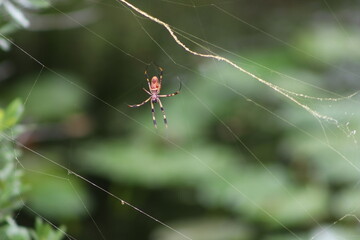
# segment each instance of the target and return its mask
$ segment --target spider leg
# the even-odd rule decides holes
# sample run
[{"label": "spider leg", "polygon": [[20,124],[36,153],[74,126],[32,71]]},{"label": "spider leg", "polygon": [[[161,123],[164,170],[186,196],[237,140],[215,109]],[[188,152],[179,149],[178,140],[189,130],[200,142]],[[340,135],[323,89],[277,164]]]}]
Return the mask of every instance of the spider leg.
[{"label": "spider leg", "polygon": [[181,92],[177,91],[171,94],[162,95],[158,95],[158,97],[171,97],[176,95],[180,93]]},{"label": "spider leg", "polygon": [[160,108],[163,114],[164,121],[166,128],[168,127],[167,123],[167,119],[165,113],[165,111],[163,107],[162,103],[160,99],[158,99],[158,102],[160,106]]},{"label": "spider leg", "polygon": [[147,89],[143,88],[144,91],[150,95],[152,95]]},{"label": "spider leg", "polygon": [[155,117],[155,110],[154,106],[153,101],[149,102],[151,103],[151,108],[153,121],[154,127],[157,128],[157,125]]},{"label": "spider leg", "polygon": [[163,68],[162,68],[158,66],[160,72],[159,76],[160,84],[161,87],[163,76]]},{"label": "spider leg", "polygon": [[143,105],[148,102],[151,98],[150,96],[149,98],[142,102],[143,103],[132,105],[127,105],[130,107],[134,108],[135,107],[139,107]]},{"label": "spider leg", "polygon": [[147,66],[144,73],[146,79],[148,84],[149,89],[151,89],[150,85],[150,81],[149,77],[148,72],[149,65],[147,65]]},{"label": "spider leg", "polygon": [[171,97],[176,95],[179,94],[182,86],[181,84],[181,80],[180,83],[180,85],[179,90],[171,94],[162,95],[158,95],[158,97]]}]

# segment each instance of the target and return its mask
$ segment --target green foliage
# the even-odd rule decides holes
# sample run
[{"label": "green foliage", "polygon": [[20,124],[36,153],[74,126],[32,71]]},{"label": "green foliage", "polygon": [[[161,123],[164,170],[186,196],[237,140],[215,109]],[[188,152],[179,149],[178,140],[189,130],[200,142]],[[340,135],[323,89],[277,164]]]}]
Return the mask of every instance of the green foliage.
[{"label": "green foliage", "polygon": [[[27,204],[33,209],[49,219],[73,220],[87,214],[81,201],[85,202],[88,209],[92,210],[92,202],[85,185],[76,178],[70,180],[70,175],[63,176],[63,171],[56,166],[47,164],[47,161],[40,160],[37,156],[27,156],[27,162],[35,163],[30,168],[56,176],[61,176],[61,178],[54,178],[41,174],[34,174],[30,171],[24,178],[25,182],[31,186],[31,191],[27,191]],[[39,128],[50,123],[55,124],[63,118],[69,118],[69,123],[59,126],[59,132],[63,129],[72,134],[79,129],[73,126],[71,118],[75,115],[80,114],[86,100],[87,96],[81,91],[59,77],[44,71],[38,79],[36,86],[26,104],[25,115],[30,118],[36,121]],[[35,76],[29,76],[21,79],[19,84],[16,89],[10,89],[7,93],[6,97],[16,95],[27,96],[28,92],[32,85]],[[64,159],[58,155],[59,148],[55,147],[52,149],[43,149],[43,155],[50,156],[54,160],[60,162]],[[80,81],[75,76],[67,75],[67,78],[73,82]],[[65,178],[69,178],[68,182]]]},{"label": "green foliage", "polygon": [[56,231],[48,224],[44,223],[41,219],[37,218],[36,221],[35,226],[35,230],[31,231],[31,235],[32,235],[34,240],[59,240],[63,239],[65,228],[66,227],[61,227]]},{"label": "green foliage", "polygon": [[[234,240],[244,240],[253,239],[255,231],[248,226],[244,223],[238,220],[231,220],[224,218],[203,218],[205,219],[200,219],[183,221],[175,222],[173,226],[180,232],[186,233],[194,239],[201,240],[217,240],[221,239]],[[179,240],[183,238],[175,236],[170,232],[165,229],[159,229],[153,233],[154,239],[163,240]],[[220,228],[223,231],[219,231]]]},{"label": "green foliage", "polygon": [[[32,187],[31,191],[27,195],[28,205],[37,212],[46,217],[52,219],[64,219],[68,220],[72,219],[76,219],[86,214],[86,210],[81,202],[86,202],[87,209],[91,210],[92,202],[89,195],[82,184],[81,184],[75,179],[70,182],[65,180],[46,177],[38,174],[34,174],[26,180]],[[45,171],[54,175],[61,175],[61,173],[55,169],[50,169],[50,168]]]},{"label": "green foliage", "polygon": [[5,111],[4,110],[0,110],[0,131],[6,130],[7,129],[13,126],[17,123],[20,118],[22,113],[23,113],[23,106],[20,100],[21,99],[16,99],[7,107]]},{"label": "green foliage", "polygon": [[[81,28],[62,32],[58,31],[31,33],[17,42],[53,70],[66,76],[66,80],[44,69],[38,79],[40,67],[31,68],[31,64],[26,64],[26,76],[15,80],[10,89],[3,90],[3,96],[27,96],[29,89],[33,90],[26,104],[26,120],[35,122],[34,138],[37,150],[50,159],[77,172],[99,186],[195,239],[237,239],[286,240],[295,238],[281,223],[302,239],[349,239],[359,236],[358,221],[351,217],[342,218],[350,213],[359,216],[358,200],[360,196],[358,162],[359,151],[353,129],[360,129],[358,97],[331,102],[293,96],[298,100],[320,113],[338,119],[338,126],[333,122],[315,118],[300,107],[246,75],[220,62],[195,57],[177,46],[164,29],[139,18],[140,26],[131,13],[111,6],[87,4],[90,8],[100,10],[104,17],[89,28],[91,32]],[[219,12],[212,6],[196,7],[197,13],[166,1],[155,4],[137,1],[136,5],[178,28],[207,40],[200,47],[186,41],[193,49],[206,52],[206,48],[223,56],[227,54],[211,44],[216,44],[231,51],[227,57],[261,78],[292,91],[318,97],[339,97],[328,90],[344,96],[359,88],[357,60],[360,54],[356,44],[360,31],[355,27],[349,28],[343,17],[339,18],[343,28],[323,16],[327,9],[314,18],[305,16],[314,10],[313,5],[302,2],[296,7],[296,12],[287,11],[288,4],[262,4],[249,12],[250,4],[232,2],[234,13],[279,39],[280,43]],[[24,154],[22,161],[43,174],[28,173],[22,178],[13,177],[12,185],[31,186],[31,191],[26,192],[27,205],[44,217],[60,222],[71,220],[71,228],[84,239],[96,238],[88,227],[90,219],[80,217],[91,215],[105,236],[133,235],[126,239],[145,239],[150,233],[155,240],[183,239],[174,233],[121,204],[112,197],[87,183],[79,184],[78,179],[61,168],[33,154]],[[142,75],[144,67],[131,57],[147,61],[155,61],[165,68],[162,94],[177,90],[179,78],[184,84],[180,95],[163,100],[170,127],[164,131],[160,109],[155,108],[159,127],[155,132],[152,124],[149,104],[137,109],[129,109],[125,104],[139,102],[147,95],[140,89],[147,85]],[[2,223],[24,237],[36,238],[33,232],[16,225],[11,217],[15,205]],[[46,223],[34,229],[40,238],[63,237]],[[90,131],[80,137],[73,133],[85,126],[86,122],[71,123],[74,116],[81,116],[91,121]],[[9,14],[0,16],[10,20],[0,30],[10,33],[21,25]],[[79,1],[64,5],[60,9],[67,11],[79,10]],[[32,62],[21,52],[14,51],[15,61]],[[9,134],[15,134],[22,129],[18,125],[6,128]],[[14,146],[10,143],[6,151],[11,158]],[[18,206],[22,205],[20,195],[13,194]],[[122,49],[130,55],[113,50],[112,45]],[[102,99],[118,109],[114,109],[96,98]],[[13,1],[23,13],[26,9]],[[0,114],[2,120],[7,113],[4,109]],[[101,37],[91,37],[92,30]],[[175,60],[175,64],[167,58],[166,54]],[[149,35],[154,38],[156,45],[149,39]],[[140,27],[146,29],[150,35],[144,33]],[[86,94],[78,86],[90,92]],[[354,13],[358,7],[352,6]],[[83,79],[74,78],[75,74]]]},{"label": "green foliage", "polygon": [[0,188],[0,210],[1,208],[0,217],[0,221],[2,221],[12,213],[12,211],[22,205],[21,202],[21,195],[26,188],[21,181],[22,171],[17,168],[16,155],[14,155],[19,153],[14,149],[12,142],[8,140],[8,138],[17,137],[13,135],[14,131],[9,131],[9,128],[14,127],[18,120],[23,110],[23,107],[20,100],[16,99],[4,110],[0,108],[0,121],[1,125],[0,130],[1,134],[0,143],[1,143],[0,148]]},{"label": "green foliage", "polygon": [[[13,22],[10,22],[6,23],[2,24],[4,25],[0,25],[0,33],[4,35],[8,35],[16,31],[19,28]],[[0,49],[5,50],[3,51],[8,51],[10,48],[10,43],[5,39],[1,37],[0,38]],[[0,22],[2,22],[1,16],[0,14]]]},{"label": "green foliage", "polygon": [[8,217],[6,220],[6,224],[0,228],[0,236],[2,240],[31,240],[29,231],[25,228],[18,225],[16,223],[12,218]]},{"label": "green foliage", "polygon": [[19,150],[15,146],[12,140],[16,138],[21,132],[22,129],[17,126],[24,109],[20,100],[16,99],[5,109],[0,109],[0,135],[1,133],[0,140],[0,240],[58,240],[62,239],[64,227],[61,231],[52,230],[54,229],[47,224],[43,224],[41,220],[37,219],[36,222],[35,231],[18,225],[12,217],[14,215],[14,211],[22,207],[24,204],[22,195],[30,188],[22,181],[23,171],[19,166],[20,162],[17,161],[20,154]]},{"label": "green foliage", "polygon": [[[271,96],[268,90],[247,76],[243,76],[239,80],[239,73],[220,63],[215,70],[212,64],[202,66],[202,75],[215,76],[220,72],[226,84],[219,80],[212,81],[199,77],[186,84],[182,93],[174,98],[164,100],[170,127],[163,136],[161,128],[155,134],[132,122],[128,124],[134,133],[125,140],[120,139],[94,140],[79,146],[78,158],[80,166],[84,171],[110,180],[121,185],[140,186],[151,189],[191,189],[191,193],[178,201],[195,202],[208,210],[221,209],[242,219],[278,231],[283,228],[274,218],[289,227],[304,229],[312,224],[314,219],[320,222],[331,217],[338,219],[351,212],[358,213],[359,189],[353,189],[359,178],[358,171],[353,165],[358,153],[351,130],[360,128],[359,123],[353,119],[350,130],[344,119],[350,119],[345,113],[359,114],[358,104],[349,104],[348,100],[328,102],[318,100],[298,99],[320,113],[338,119],[338,125],[330,121],[318,120],[299,107]],[[257,62],[309,81],[320,81],[322,74],[311,71],[298,70],[298,63],[289,61],[293,57],[291,52],[276,49],[272,51],[252,53]],[[305,82],[289,82],[287,78],[280,79],[275,83],[291,90],[318,96],[313,87]],[[178,229],[190,232],[195,236],[206,226],[210,229],[214,228],[208,219],[201,219],[190,226],[175,223]],[[234,139],[232,134],[215,118],[220,118],[261,159],[261,164]],[[139,121],[151,129],[152,125],[150,113],[145,109],[134,114]],[[251,71],[270,81],[274,78],[273,73],[258,67],[252,67]],[[270,235],[265,239],[294,239],[287,233]],[[342,226],[333,226],[332,236],[348,236],[339,230]],[[171,233],[161,235],[157,239],[178,239]],[[248,98],[262,105],[273,114],[268,113],[251,102]],[[305,238],[315,236],[310,232],[296,232]],[[342,184],[342,191],[334,191],[330,186]],[[248,232],[251,228],[237,221],[233,221]],[[342,150],[346,159],[335,152],[332,146]],[[218,178],[218,174],[227,179],[232,186]],[[234,142],[240,145],[240,151],[234,151]],[[157,111],[157,119],[161,126],[161,115]],[[228,239],[223,236],[213,239]],[[357,56],[358,52],[354,51],[352,56]],[[121,121],[115,115],[115,122]],[[307,38],[317,38],[316,34]],[[203,239],[212,239],[208,235]],[[281,121],[282,117],[289,122]],[[244,94],[244,98],[236,93]],[[180,78],[187,79],[186,75]]]},{"label": "green foliage", "polygon": [[60,240],[64,238],[64,234],[65,228],[61,227],[55,231],[49,224],[43,222],[42,220],[38,218],[36,219],[35,228],[33,229],[26,228],[18,225],[11,217],[7,217],[6,221],[2,225],[0,228],[0,239],[3,240]]},{"label": "green foliage", "polygon": [[[49,2],[44,0],[2,0],[0,3],[0,33],[6,35],[10,34],[14,32],[19,28],[28,28],[30,25],[30,21],[27,16],[27,11],[32,10],[38,10],[49,7]],[[3,50],[9,50],[10,45],[6,39],[0,37],[0,48]]]},{"label": "green foliage", "polygon": [[[33,90],[31,95],[31,99],[27,102],[26,113],[32,117],[36,118],[37,122],[50,121],[55,121],[69,115],[79,112],[84,105],[87,96],[81,91],[58,76],[44,72],[38,79],[36,86]],[[17,90],[14,94],[26,95],[31,87],[34,79],[32,75],[31,78],[24,78]],[[67,79],[75,82],[79,81],[77,77],[67,75]]]}]

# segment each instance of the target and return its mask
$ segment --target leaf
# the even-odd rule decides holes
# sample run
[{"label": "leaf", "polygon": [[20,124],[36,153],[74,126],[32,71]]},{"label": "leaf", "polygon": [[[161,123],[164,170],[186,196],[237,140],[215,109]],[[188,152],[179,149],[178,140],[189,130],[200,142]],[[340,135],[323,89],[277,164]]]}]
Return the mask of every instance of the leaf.
[{"label": "leaf", "polygon": [[10,43],[4,39],[2,38],[0,38],[0,48],[4,51],[9,51],[10,49]]},{"label": "leaf", "polygon": [[22,26],[26,28],[27,26],[28,28],[30,24],[29,21],[21,10],[22,9],[20,9],[9,1],[5,1],[3,4],[5,9],[6,9],[9,15],[18,23]]},{"label": "leaf", "polygon": [[27,229],[23,227],[18,226],[14,220],[10,218],[8,218],[7,221],[8,225],[6,225],[2,228],[0,230],[0,236],[2,237],[1,240],[31,240],[30,235]]},{"label": "leaf", "polygon": [[[2,126],[2,124],[4,117],[4,110],[2,109],[0,109],[0,126]],[[0,127],[0,129],[1,129],[1,128]]]},{"label": "leaf", "polygon": [[4,24],[6,25],[1,26],[0,30],[0,34],[1,33],[4,35],[10,34],[16,31],[19,28],[16,25],[16,24],[9,22],[11,23]]},{"label": "leaf", "polygon": [[35,227],[35,231],[32,231],[32,235],[35,240],[41,240],[45,239],[48,240],[61,240],[64,236],[65,227],[62,226],[60,227],[56,230],[52,228],[49,224],[45,223],[39,218],[36,219]]},{"label": "leaf", "polygon": [[24,108],[20,99],[15,99],[7,108],[5,111],[5,114],[2,123],[0,127],[0,130],[3,130],[13,126],[17,123],[21,116],[24,110]]},{"label": "leaf", "polygon": [[14,156],[17,153],[13,150],[10,142],[3,142],[0,146],[0,207],[1,211],[0,216],[0,222],[4,220],[4,216],[12,215],[14,209],[20,208],[22,205],[21,194],[26,191],[27,185],[23,184],[21,180],[22,175],[22,171],[16,168]]},{"label": "leaf", "polygon": [[42,0],[14,0],[17,4],[25,8],[32,9],[38,9],[45,8],[50,6],[49,2]]}]

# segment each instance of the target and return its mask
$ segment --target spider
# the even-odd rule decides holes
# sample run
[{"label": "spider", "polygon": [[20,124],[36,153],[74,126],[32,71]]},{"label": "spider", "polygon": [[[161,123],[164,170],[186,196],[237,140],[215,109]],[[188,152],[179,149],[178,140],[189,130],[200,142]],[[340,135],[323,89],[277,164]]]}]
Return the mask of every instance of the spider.
[{"label": "spider", "polygon": [[176,95],[180,93],[181,85],[181,81],[179,90],[171,94],[161,95],[159,94],[161,89],[163,76],[163,70],[161,67],[157,66],[161,74],[157,76],[153,76],[150,82],[149,77],[147,71],[147,67],[145,70],[145,77],[147,81],[149,89],[149,92],[147,89],[143,88],[143,89],[146,93],[150,95],[150,97],[146,99],[146,100],[139,104],[132,105],[128,105],[128,106],[133,108],[135,107],[139,107],[150,101],[151,105],[153,123],[154,123],[155,128],[157,128],[157,122],[156,124],[155,114],[154,103],[159,103],[161,111],[162,111],[163,115],[164,121],[166,128],[168,127],[167,122],[167,120],[163,106],[161,101],[160,98],[165,97],[171,97]]}]

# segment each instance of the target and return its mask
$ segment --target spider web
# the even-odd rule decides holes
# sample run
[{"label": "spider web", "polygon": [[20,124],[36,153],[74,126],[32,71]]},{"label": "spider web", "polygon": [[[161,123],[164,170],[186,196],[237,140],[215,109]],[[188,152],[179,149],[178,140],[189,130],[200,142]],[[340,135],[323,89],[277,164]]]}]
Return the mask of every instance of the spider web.
[{"label": "spider web", "polygon": [[[173,109],[179,107],[181,114],[186,114],[187,99],[201,107],[203,113],[211,116],[235,141],[239,146],[239,154],[244,154],[244,150],[250,156],[248,161],[255,160],[255,164],[264,170],[273,182],[280,187],[278,195],[283,192],[289,201],[295,200],[295,207],[305,211],[308,218],[314,225],[314,232],[305,237],[300,233],[296,232],[286,223],[264,208],[245,186],[224,174],[221,167],[195,152],[187,145],[173,140],[172,129],[164,133],[154,131],[151,125],[140,121],[128,114],[133,114],[113,105],[90,91],[39,61],[15,42],[10,42],[16,47],[40,65],[41,69],[26,97],[25,103],[31,100],[33,89],[37,87],[38,79],[45,69],[108,107],[112,111],[120,114],[138,125],[142,131],[151,132],[152,138],[159,139],[175,148],[177,152],[182,152],[195,165],[199,164],[200,168],[209,172],[213,175],[213,181],[229,192],[233,196],[235,203],[245,201],[271,219],[294,239],[321,239],[345,219],[353,218],[359,223],[356,213],[358,208],[353,209],[333,222],[327,227],[323,225],[322,219],[314,216],[303,203],[303,199],[299,198],[289,186],[284,184],[282,177],[266,163],[264,156],[258,156],[260,150],[253,150],[242,139],[240,135],[225,119],[218,109],[208,103],[209,98],[199,92],[195,92],[189,78],[193,77],[201,81],[200,85],[208,84],[230,95],[237,101],[248,102],[247,108],[265,112],[280,124],[285,124],[310,142],[318,142],[331,155],[336,155],[337,166],[349,166],[357,176],[360,170],[357,162],[358,150],[358,142],[356,138],[356,131],[358,127],[353,122],[359,118],[355,107],[358,105],[357,92],[352,89],[347,95],[330,91],[272,68],[238,54],[233,50],[228,50],[219,44],[215,44],[206,33],[206,26],[201,20],[200,9],[205,8],[217,10],[217,14],[226,14],[232,21],[244,23],[258,32],[279,42],[289,48],[297,52],[298,56],[304,55],[313,59],[318,63],[335,68],[336,72],[342,72],[359,77],[356,73],[325,61],[245,21],[226,10],[221,4],[234,4],[233,1],[213,4],[208,3],[201,4],[166,1],[158,2],[160,6],[181,6],[195,10],[193,21],[199,23],[201,31],[201,37],[171,25],[126,1],[118,1],[124,5],[113,3],[91,3],[105,5],[122,13],[130,9],[134,21],[148,39],[158,47],[170,61],[173,68],[180,70],[172,75],[174,79],[178,79],[183,82],[184,88],[179,104],[167,109],[174,125],[178,125],[176,118],[177,113]],[[103,233],[102,228],[92,216],[85,203],[71,181],[70,176],[74,176],[83,180],[88,184],[94,186],[106,194],[166,227],[179,236],[186,239],[196,239],[189,234],[185,233],[177,227],[172,227],[152,215],[143,211],[92,181],[46,156],[13,140],[15,143],[46,161],[50,162],[65,170],[70,175],[64,177],[49,173],[44,170],[34,172],[38,174],[45,174],[51,178],[59,178],[70,186],[98,230],[100,239],[110,239]],[[300,120],[293,117],[294,112],[281,112],[258,100],[248,91],[243,91],[242,88],[246,83],[258,81],[276,92],[269,91],[275,96],[278,94],[284,97],[280,101],[290,100],[289,104],[296,103],[290,108],[294,111],[303,111],[307,112]],[[203,63],[202,67],[198,68],[181,63],[178,57],[180,50],[176,50],[174,45],[167,45],[152,33],[149,20],[153,21],[167,30],[170,35],[170,39],[182,49],[183,54],[190,53],[192,58],[209,58],[212,63]],[[54,9],[79,25],[101,41],[107,44],[109,48],[117,49],[131,60],[135,60],[143,64],[148,62],[125,50],[121,47],[113,43],[101,34],[84,25],[52,4]],[[287,89],[301,89],[305,86],[310,87],[309,93],[314,91],[313,95]],[[266,75],[261,71],[268,71],[273,74],[271,79],[265,79],[257,75]],[[234,72],[235,80],[229,80],[225,71]],[[333,140],[335,138],[345,138],[345,146]],[[331,15],[336,16],[328,2],[324,2]],[[335,19],[341,31],[345,31],[339,19]],[[310,121],[310,127],[303,127],[301,121]],[[24,206],[32,212],[44,217],[26,204]],[[352,184],[354,190],[358,190],[358,180]],[[19,163],[27,172],[35,171],[23,166],[19,159]],[[68,239],[77,239],[68,233]],[[246,68],[252,69],[255,64],[258,68],[251,71]],[[339,106],[345,107],[339,112]],[[260,84],[254,88],[262,88]],[[5,137],[11,140],[11,135]],[[289,86],[289,82],[296,87]],[[349,152],[348,147],[354,152]],[[238,84],[244,81],[244,85]],[[315,156],[315,152],[310,155]]]}]

